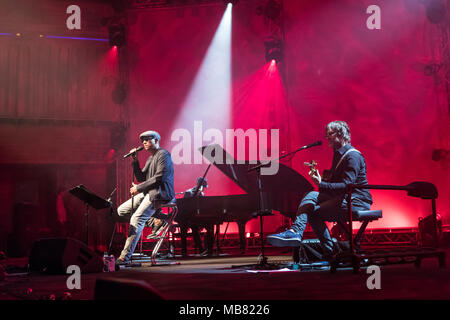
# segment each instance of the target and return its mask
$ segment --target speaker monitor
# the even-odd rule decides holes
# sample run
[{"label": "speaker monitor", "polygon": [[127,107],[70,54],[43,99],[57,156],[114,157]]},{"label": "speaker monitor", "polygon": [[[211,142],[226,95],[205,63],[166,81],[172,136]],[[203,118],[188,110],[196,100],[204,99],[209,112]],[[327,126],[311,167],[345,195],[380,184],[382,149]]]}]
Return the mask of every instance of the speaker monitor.
[{"label": "speaker monitor", "polygon": [[76,265],[80,267],[82,273],[94,273],[103,271],[103,258],[99,255],[93,252],[83,243],[75,239],[69,238],[47,238],[34,241],[29,258],[30,271],[44,272],[52,274],[65,274],[68,266],[72,265]]},{"label": "speaker monitor", "polygon": [[[293,253],[293,259],[295,263],[307,264],[319,261],[323,261],[323,256],[324,252],[319,240],[317,239],[304,239],[301,246],[297,248],[294,248]],[[349,246],[348,241],[338,241],[334,238],[332,238],[335,248],[340,252],[349,250]]]},{"label": "speaker monitor", "polygon": [[111,278],[107,279],[97,279],[96,281],[94,299],[99,300],[164,300],[164,297],[154,288],[146,282],[142,280]]}]

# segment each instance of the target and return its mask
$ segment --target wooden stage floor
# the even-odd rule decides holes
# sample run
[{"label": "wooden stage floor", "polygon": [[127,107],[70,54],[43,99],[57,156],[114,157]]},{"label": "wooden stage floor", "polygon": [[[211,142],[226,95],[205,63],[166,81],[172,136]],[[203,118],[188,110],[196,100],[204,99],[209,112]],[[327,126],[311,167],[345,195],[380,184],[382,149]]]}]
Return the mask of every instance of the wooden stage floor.
[{"label": "wooden stage floor", "polygon": [[249,252],[244,256],[227,254],[216,257],[191,257],[184,259],[174,259],[180,264],[176,265],[152,266],[144,261],[141,266],[125,268],[115,272],[103,273],[89,273],[81,275],[81,289],[68,289],[66,283],[69,275],[51,275],[36,273],[18,272],[9,274],[0,284],[0,300],[45,300],[53,294],[58,300],[66,292],[70,293],[72,300],[94,300],[97,279],[106,279],[143,281],[147,284],[166,300],[224,300],[364,300],[395,299],[430,299],[445,300],[450,299],[450,248],[446,246],[447,258],[446,267],[439,267],[437,259],[433,258],[424,259],[420,268],[416,268],[413,264],[391,265],[381,266],[380,289],[368,289],[367,282],[370,276],[363,267],[359,274],[354,274],[351,269],[342,269],[333,274],[326,268],[322,270],[301,269],[292,271],[292,258],[288,253],[272,248],[266,252],[269,263],[279,262],[287,270],[261,270],[242,266],[257,263],[259,251]]}]

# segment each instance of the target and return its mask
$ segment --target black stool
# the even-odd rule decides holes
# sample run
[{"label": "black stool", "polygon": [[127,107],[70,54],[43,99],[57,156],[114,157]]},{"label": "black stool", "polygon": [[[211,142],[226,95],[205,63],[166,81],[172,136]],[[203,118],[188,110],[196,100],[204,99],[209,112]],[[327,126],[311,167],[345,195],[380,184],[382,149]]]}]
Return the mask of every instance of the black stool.
[{"label": "black stool", "polygon": [[[359,252],[361,244],[362,237],[369,223],[375,220],[382,218],[382,210],[361,210],[352,212],[352,221],[358,221],[362,223],[355,237],[350,234],[349,228],[343,220],[327,220],[331,222],[337,222],[338,224],[346,234],[348,239],[353,239],[353,244],[356,252]],[[319,260],[323,260],[323,254],[321,253],[320,242],[318,239],[303,239],[300,247],[294,249],[293,254],[293,259],[294,263],[299,263],[301,260],[309,262],[308,253]],[[338,241],[332,238],[334,246],[339,253],[347,251],[351,244],[346,245],[346,241]],[[346,212],[342,212],[342,216],[346,216]]]},{"label": "black stool", "polygon": [[[384,259],[386,265],[391,258],[399,258],[401,263],[414,263],[416,267],[420,267],[422,259],[430,257],[437,258],[440,267],[445,267],[445,252],[438,249],[437,225],[436,200],[438,197],[438,192],[436,187],[432,183],[420,181],[416,181],[404,186],[384,185],[348,185],[348,202],[349,206],[348,213],[349,220],[348,233],[350,236],[350,251],[337,256],[330,264],[330,272],[335,272],[342,262],[351,262],[354,273],[358,273],[360,268],[361,261],[366,260],[371,263],[377,263],[377,260]],[[381,217],[381,212],[377,213],[377,210],[371,211],[360,211],[356,214],[352,211],[351,200],[351,196],[354,189],[400,190],[406,191],[408,196],[417,197],[426,200],[431,200],[432,213],[434,246],[430,248],[423,247],[421,248],[414,248],[403,250],[400,248],[390,248],[382,252],[368,252],[360,253],[359,243],[362,233],[358,232],[353,242],[353,220],[375,220]],[[363,226],[368,224],[363,223]]]}]

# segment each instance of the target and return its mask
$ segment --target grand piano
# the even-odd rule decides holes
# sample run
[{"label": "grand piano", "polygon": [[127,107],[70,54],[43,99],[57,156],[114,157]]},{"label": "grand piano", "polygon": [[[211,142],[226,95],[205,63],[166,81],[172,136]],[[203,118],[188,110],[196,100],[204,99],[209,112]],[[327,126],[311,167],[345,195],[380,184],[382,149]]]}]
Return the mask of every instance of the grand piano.
[{"label": "grand piano", "polygon": [[[207,231],[207,246],[208,254],[212,254],[214,238],[211,234],[214,227],[226,222],[236,222],[238,226],[241,252],[245,252],[245,226],[248,221],[257,217],[260,210],[258,182],[256,171],[249,172],[249,169],[261,163],[248,163],[250,162],[239,163],[219,145],[209,145],[198,149],[206,159],[240,187],[246,194],[218,196],[208,196],[188,198],[180,198],[176,200],[179,211],[176,220],[181,228],[181,243],[183,256],[187,253],[186,239],[188,226],[195,225],[205,227]],[[274,175],[267,175],[261,174],[262,199],[265,211],[276,211],[292,219],[295,217],[298,205],[305,193],[313,190],[312,185],[301,174],[280,162],[278,173]]]}]

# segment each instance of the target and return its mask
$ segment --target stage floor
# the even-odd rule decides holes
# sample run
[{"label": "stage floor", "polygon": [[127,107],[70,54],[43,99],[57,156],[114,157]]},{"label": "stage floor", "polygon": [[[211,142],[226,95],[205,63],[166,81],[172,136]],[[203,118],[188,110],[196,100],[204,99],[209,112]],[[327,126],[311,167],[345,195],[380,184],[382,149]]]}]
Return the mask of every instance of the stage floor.
[{"label": "stage floor", "polygon": [[413,264],[391,265],[381,266],[380,281],[381,289],[368,289],[367,282],[370,275],[364,267],[358,274],[354,274],[351,268],[341,269],[332,274],[327,267],[319,267],[313,270],[307,269],[292,270],[292,256],[284,250],[271,248],[265,252],[269,263],[280,263],[279,268],[274,270],[261,270],[245,267],[249,264],[257,264],[259,251],[249,252],[245,255],[235,255],[231,253],[213,257],[193,257],[169,260],[180,264],[174,265],[152,266],[146,261],[139,267],[127,267],[115,272],[103,273],[89,273],[81,275],[81,289],[68,290],[66,281],[70,275],[51,275],[35,273],[20,272],[20,266],[26,265],[26,259],[9,259],[8,263],[18,267],[15,273],[8,274],[4,280],[0,282],[0,300],[38,300],[47,299],[53,294],[58,300],[66,292],[70,293],[72,300],[94,300],[96,281],[100,279],[124,279],[141,280],[148,284],[166,300],[313,300],[329,299],[348,300],[360,299],[364,300],[381,299],[450,299],[450,248],[446,246],[446,267],[439,267],[436,257],[424,259],[420,268],[416,268]]}]

